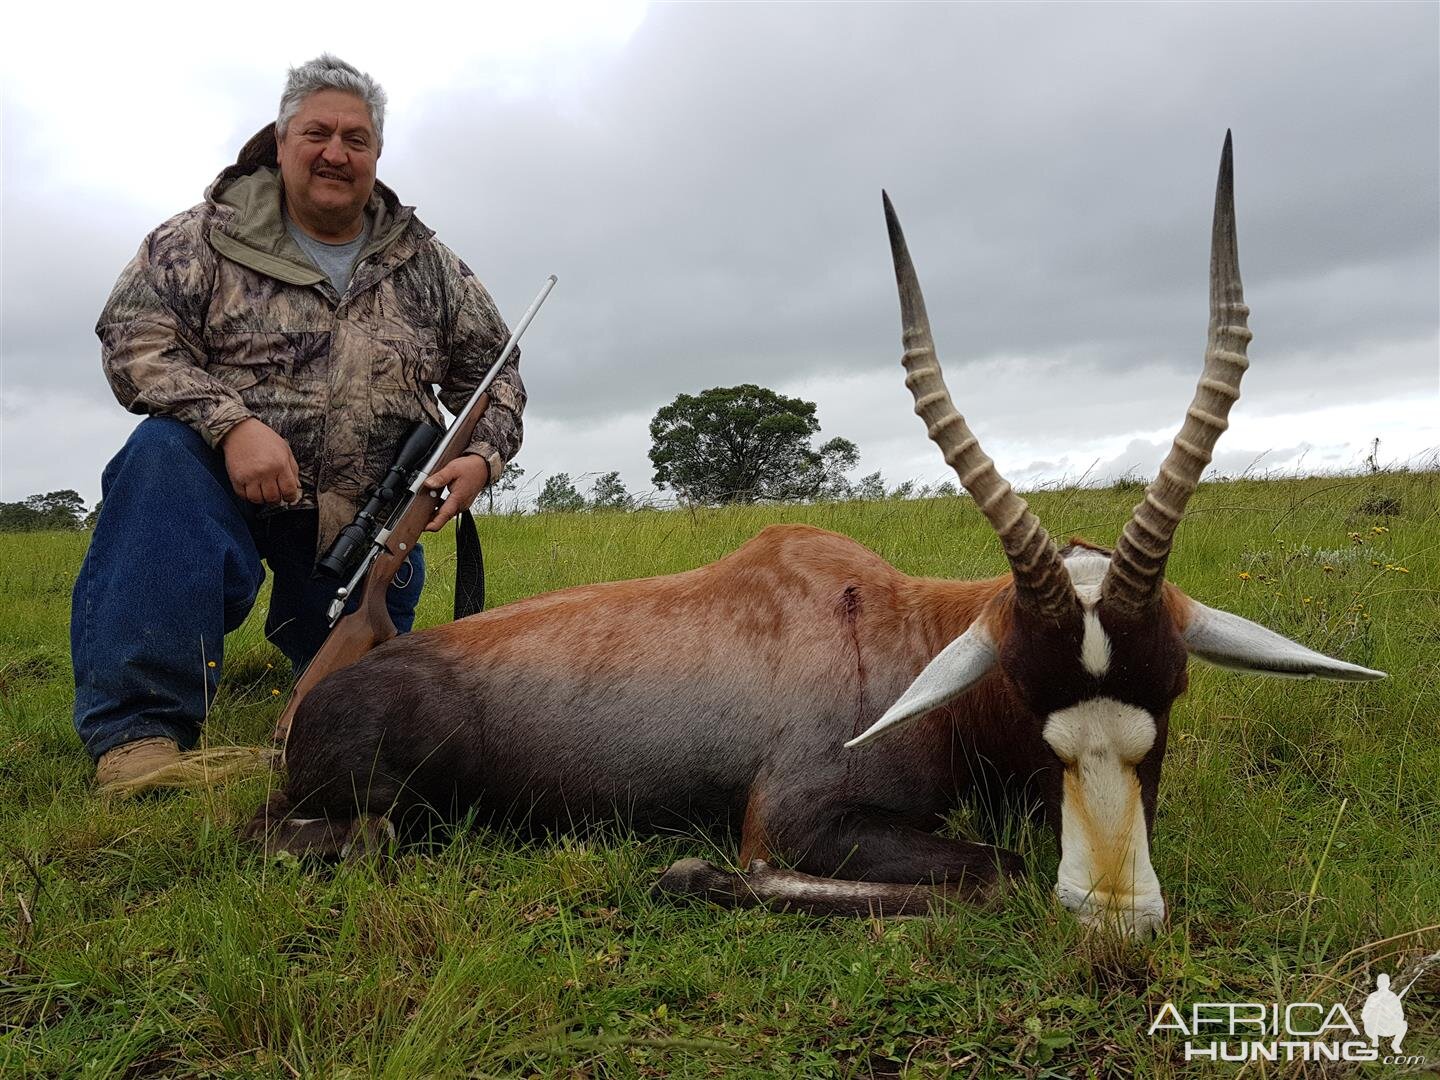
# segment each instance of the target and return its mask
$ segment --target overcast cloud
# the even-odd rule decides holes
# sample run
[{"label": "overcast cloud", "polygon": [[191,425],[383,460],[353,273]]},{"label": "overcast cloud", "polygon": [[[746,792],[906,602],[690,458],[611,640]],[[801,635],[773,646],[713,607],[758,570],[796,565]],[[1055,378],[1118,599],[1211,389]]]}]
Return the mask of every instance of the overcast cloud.
[{"label": "overcast cloud", "polygon": [[939,481],[946,470],[913,414],[899,364],[899,320],[878,192],[887,187],[907,228],[952,392],[1004,472],[1024,485],[1153,470],[1173,436],[1199,370],[1205,332],[1210,208],[1221,139],[1233,128],[1242,270],[1253,315],[1252,368],[1215,465],[1221,470],[1355,467],[1378,436],[1383,460],[1421,459],[1440,445],[1440,83],[1437,4],[1365,5],[695,5],[465,9],[408,20],[393,6],[357,11],[350,26],[307,24],[284,7],[244,28],[144,7],[100,16],[77,56],[54,44],[70,31],[46,12],[11,25],[5,62],[0,500],[68,486],[94,500],[101,468],[137,420],[116,406],[100,373],[93,323],[119,270],[156,223],[191,204],[247,136],[272,117],[286,68],[329,48],[376,75],[393,98],[379,173],[475,270],[513,321],[550,272],[561,282],[527,339],[523,369],[531,394],[522,464],[530,477],[618,470],[632,491],[650,489],[648,418],[678,393],[751,380],[818,401],[823,432],[858,442],[861,473]]}]

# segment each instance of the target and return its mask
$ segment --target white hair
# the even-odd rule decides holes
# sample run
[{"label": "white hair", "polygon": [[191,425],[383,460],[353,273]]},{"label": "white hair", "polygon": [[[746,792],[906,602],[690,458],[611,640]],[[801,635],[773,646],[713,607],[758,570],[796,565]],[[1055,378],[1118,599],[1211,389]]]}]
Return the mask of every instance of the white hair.
[{"label": "white hair", "polygon": [[315,92],[331,89],[353,94],[366,104],[375,130],[378,151],[383,145],[384,114],[387,100],[384,90],[373,77],[329,53],[324,54],[299,66],[290,68],[285,88],[281,98],[276,124],[276,139],[283,139],[291,122],[305,99]]}]

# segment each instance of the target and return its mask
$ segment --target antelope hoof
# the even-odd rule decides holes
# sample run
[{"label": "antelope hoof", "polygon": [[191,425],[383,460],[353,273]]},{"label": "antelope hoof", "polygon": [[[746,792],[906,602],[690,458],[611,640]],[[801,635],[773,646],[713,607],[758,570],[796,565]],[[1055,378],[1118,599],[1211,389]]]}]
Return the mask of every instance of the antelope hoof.
[{"label": "antelope hoof", "polygon": [[297,858],[333,861],[353,862],[372,852],[384,852],[397,835],[388,818],[382,816],[363,816],[348,822],[332,822],[326,819],[289,818],[268,824],[266,828],[248,830],[250,839],[260,841],[265,856],[291,855]]},{"label": "antelope hoof", "polygon": [[344,862],[354,862],[373,854],[385,854],[397,840],[396,830],[388,818],[383,815],[375,816],[363,816],[355,820],[340,851],[340,859]]},{"label": "antelope hoof", "polygon": [[719,869],[706,860],[698,858],[687,858],[674,862],[658,880],[652,890],[651,896],[688,896],[722,902],[734,898],[735,876]]}]

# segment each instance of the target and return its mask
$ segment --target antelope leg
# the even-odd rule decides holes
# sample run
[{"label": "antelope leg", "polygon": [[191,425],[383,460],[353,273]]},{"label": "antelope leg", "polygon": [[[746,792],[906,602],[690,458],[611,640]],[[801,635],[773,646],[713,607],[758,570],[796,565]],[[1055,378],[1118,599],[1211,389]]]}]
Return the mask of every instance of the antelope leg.
[{"label": "antelope leg", "polygon": [[977,890],[945,886],[840,880],[773,868],[762,860],[753,860],[744,873],[727,872],[702,859],[692,858],[676,861],[657,882],[651,895],[689,896],[727,907],[759,906],[818,915],[849,916],[883,915],[892,916],[930,914],[932,906],[949,898],[978,895]]}]

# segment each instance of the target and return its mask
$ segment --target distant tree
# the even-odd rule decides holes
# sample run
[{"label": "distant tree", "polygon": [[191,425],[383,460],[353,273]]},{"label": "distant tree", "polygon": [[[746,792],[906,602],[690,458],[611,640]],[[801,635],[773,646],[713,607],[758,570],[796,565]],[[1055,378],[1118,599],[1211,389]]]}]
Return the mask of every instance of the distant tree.
[{"label": "distant tree", "polygon": [[600,476],[593,485],[589,502],[590,507],[595,510],[629,510],[634,508],[634,498],[630,495],[621,481],[618,471],[611,471]]},{"label": "distant tree", "polygon": [[586,505],[585,500],[576,489],[568,473],[554,473],[547,478],[537,501],[537,509],[541,512],[577,512],[585,509]]},{"label": "distant tree", "polygon": [[[921,499],[949,497],[955,497],[959,494],[955,483],[947,480],[936,484],[921,484],[913,487],[910,494],[902,497]],[[891,492],[890,497],[899,497],[899,487]]]},{"label": "distant tree", "polygon": [[103,504],[103,499],[100,499],[85,517],[81,523],[81,527],[86,530],[94,530]]},{"label": "distant tree", "polygon": [[810,497],[816,499],[838,500],[852,497],[852,486],[844,474],[856,466],[859,460],[858,447],[848,439],[836,437],[821,446],[818,452],[820,457],[816,490]]},{"label": "distant tree", "polygon": [[656,484],[669,487],[690,501],[709,504],[815,499],[843,482],[843,472],[859,460],[855,443],[837,437],[815,450],[809,441],[819,430],[815,403],[787,397],[752,383],[734,387],[709,389],[697,395],[682,394],[657,412],[650,425],[652,444],[649,454]]},{"label": "distant tree", "polygon": [[40,515],[22,501],[15,503],[0,503],[0,531],[10,532],[31,531],[40,528]]},{"label": "distant tree", "polygon": [[0,531],[78,530],[86,512],[82,497],[74,490],[66,489],[43,494],[32,495],[19,503],[0,503]]},{"label": "distant tree", "polygon": [[886,497],[893,500],[905,500],[915,497],[916,493],[916,482],[912,479],[903,482],[889,491]]},{"label": "distant tree", "polygon": [[41,495],[34,495],[26,500],[26,504],[39,512],[46,524],[42,527],[48,528],[74,530],[79,528],[86,512],[82,497],[75,490],[65,489]]},{"label": "distant tree", "polygon": [[862,478],[852,487],[852,497],[861,500],[877,500],[886,498],[886,490],[881,472],[877,471]]},{"label": "distant tree", "polygon": [[495,483],[489,486],[486,491],[487,501],[487,512],[494,513],[494,498],[496,493],[504,493],[518,489],[520,479],[526,474],[523,467],[507,463],[502,472],[500,479]]}]

